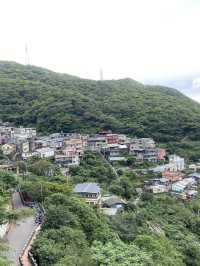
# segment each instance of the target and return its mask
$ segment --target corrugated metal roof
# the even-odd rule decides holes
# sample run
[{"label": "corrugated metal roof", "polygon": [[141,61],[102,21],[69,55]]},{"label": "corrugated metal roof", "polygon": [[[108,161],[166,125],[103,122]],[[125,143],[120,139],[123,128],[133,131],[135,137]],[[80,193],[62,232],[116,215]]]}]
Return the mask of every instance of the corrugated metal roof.
[{"label": "corrugated metal roof", "polygon": [[81,184],[77,184],[75,187],[74,192],[77,193],[100,193],[100,188],[98,184],[96,183],[80,183]]}]

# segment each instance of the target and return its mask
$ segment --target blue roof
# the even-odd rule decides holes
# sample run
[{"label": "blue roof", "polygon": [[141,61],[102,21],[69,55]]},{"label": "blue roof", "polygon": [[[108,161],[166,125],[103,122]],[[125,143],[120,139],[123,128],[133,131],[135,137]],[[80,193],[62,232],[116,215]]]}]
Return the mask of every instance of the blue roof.
[{"label": "blue roof", "polygon": [[96,183],[80,183],[81,184],[77,184],[75,187],[74,192],[77,193],[100,193],[100,188],[98,184]]}]

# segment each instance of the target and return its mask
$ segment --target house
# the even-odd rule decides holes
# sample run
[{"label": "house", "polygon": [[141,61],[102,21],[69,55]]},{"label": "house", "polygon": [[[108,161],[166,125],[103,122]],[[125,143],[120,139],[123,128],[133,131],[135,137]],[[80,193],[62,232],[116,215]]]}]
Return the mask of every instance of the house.
[{"label": "house", "polygon": [[186,188],[189,188],[193,186],[196,182],[194,178],[186,178],[182,180],[174,183],[175,184],[172,184],[171,190],[174,192],[182,193]]},{"label": "house", "polygon": [[196,172],[189,175],[189,177],[191,177],[195,179],[198,184],[200,183],[200,173],[197,172],[196,174]]},{"label": "house", "polygon": [[162,193],[170,191],[169,190],[168,186],[159,184],[154,184],[156,185],[148,186],[146,189],[146,190],[151,192],[155,194]]},{"label": "house", "polygon": [[101,194],[99,185],[96,183],[79,183],[81,184],[77,184],[74,189],[74,193],[78,195],[78,196],[82,198],[90,205],[100,205],[101,203]]},{"label": "house", "polygon": [[37,149],[36,151],[39,155],[39,157],[43,159],[46,158],[54,157],[54,149],[47,147],[43,147],[45,148]]},{"label": "house", "polygon": [[110,157],[122,157],[126,152],[127,154],[127,145],[123,144],[114,144],[110,145],[101,149],[101,151],[108,160],[109,158]]},{"label": "house", "polygon": [[150,138],[138,138],[140,139],[134,138],[136,139],[132,139],[129,145],[130,152],[131,151],[132,151],[140,149],[151,149],[155,148],[156,145],[155,144],[154,140]]},{"label": "house", "polygon": [[143,150],[143,159],[144,161],[153,162],[157,162],[157,156],[158,158],[157,153],[157,149],[153,148],[147,148]]},{"label": "house", "polygon": [[113,195],[111,196],[106,196],[102,197],[102,207],[113,208],[123,209],[126,204],[126,202],[124,200],[117,196]]},{"label": "house", "polygon": [[113,216],[117,214],[118,213],[123,211],[126,204],[126,202],[124,200],[117,196],[113,195],[104,195],[106,196],[102,197],[102,206],[101,211],[105,214],[109,216]]}]

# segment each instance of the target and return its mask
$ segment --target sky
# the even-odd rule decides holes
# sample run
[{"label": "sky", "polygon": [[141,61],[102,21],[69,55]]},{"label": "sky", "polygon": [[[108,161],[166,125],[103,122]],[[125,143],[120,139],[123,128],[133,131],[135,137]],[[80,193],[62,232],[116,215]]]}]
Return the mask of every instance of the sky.
[{"label": "sky", "polygon": [[[85,78],[99,79],[99,72],[102,67],[104,79],[115,79],[129,77],[141,81],[157,82],[179,76],[183,77],[187,75],[200,72],[200,0],[0,0],[0,59],[25,63],[25,46],[27,46],[30,64],[47,68],[59,72],[67,73]],[[194,80],[199,80],[198,73]]]}]

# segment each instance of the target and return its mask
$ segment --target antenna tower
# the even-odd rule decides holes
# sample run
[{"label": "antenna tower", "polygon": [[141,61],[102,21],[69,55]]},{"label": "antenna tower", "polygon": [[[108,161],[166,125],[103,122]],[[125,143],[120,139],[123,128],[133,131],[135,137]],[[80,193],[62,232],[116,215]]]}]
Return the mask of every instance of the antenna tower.
[{"label": "antenna tower", "polygon": [[28,51],[28,47],[26,43],[25,48],[25,65],[29,65],[30,64],[30,60]]}]

